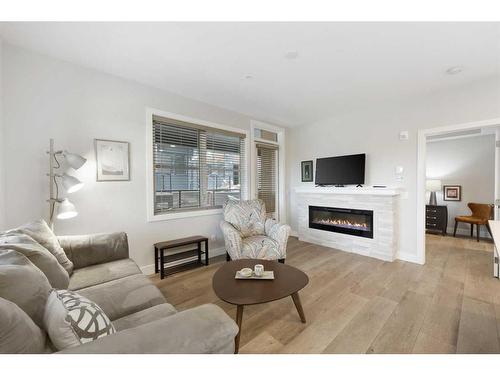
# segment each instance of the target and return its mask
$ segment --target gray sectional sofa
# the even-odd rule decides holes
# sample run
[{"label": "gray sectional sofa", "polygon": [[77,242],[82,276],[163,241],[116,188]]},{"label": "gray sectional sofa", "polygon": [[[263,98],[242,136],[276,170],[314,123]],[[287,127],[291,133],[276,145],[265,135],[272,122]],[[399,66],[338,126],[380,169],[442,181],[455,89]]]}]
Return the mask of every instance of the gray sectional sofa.
[{"label": "gray sectional sofa", "polygon": [[[160,291],[129,257],[128,241],[125,233],[57,237],[60,245],[73,265],[68,288],[98,304],[113,323],[117,333],[65,350],[59,353],[234,353],[234,339],[238,330],[234,321],[217,306],[208,304],[180,312],[167,302]],[[44,332],[47,343],[44,352],[54,352],[49,338]],[[0,342],[0,351],[9,352],[8,344]],[[5,265],[0,264],[0,283],[5,283],[5,272],[2,277],[2,269]],[[10,324],[4,319],[4,323],[0,322],[0,341],[3,324]],[[8,245],[0,245],[0,251],[7,249]],[[0,298],[10,299],[1,295],[2,289],[0,285]],[[14,282],[11,291],[16,293]]]}]

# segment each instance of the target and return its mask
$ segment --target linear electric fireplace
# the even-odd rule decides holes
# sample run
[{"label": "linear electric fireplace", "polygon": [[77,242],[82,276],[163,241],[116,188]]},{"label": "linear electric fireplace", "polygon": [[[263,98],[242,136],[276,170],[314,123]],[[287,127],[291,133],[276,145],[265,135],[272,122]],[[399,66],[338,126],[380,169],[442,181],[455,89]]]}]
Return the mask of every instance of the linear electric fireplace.
[{"label": "linear electric fireplace", "polygon": [[329,207],[309,206],[309,228],[317,229],[369,238],[373,238],[373,211],[367,210],[350,209]]}]

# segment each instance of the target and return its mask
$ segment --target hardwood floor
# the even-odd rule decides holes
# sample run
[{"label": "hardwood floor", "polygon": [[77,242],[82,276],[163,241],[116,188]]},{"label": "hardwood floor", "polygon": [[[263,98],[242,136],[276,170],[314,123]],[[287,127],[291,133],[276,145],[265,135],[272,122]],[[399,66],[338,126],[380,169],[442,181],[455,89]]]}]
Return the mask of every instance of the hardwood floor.
[{"label": "hardwood floor", "polygon": [[[500,353],[500,281],[492,277],[492,242],[478,242],[468,239],[427,235],[427,263],[423,266],[400,261],[390,263],[299,241],[290,237],[287,253],[287,264],[297,267],[308,274],[310,282],[300,293],[307,320],[306,324],[301,323],[291,297],[266,304],[245,307],[239,353]],[[207,303],[215,303],[234,318],[236,314],[236,307],[218,300],[212,289],[212,276],[226,258],[214,258],[210,266],[170,276],[160,281],[158,276],[153,277],[154,283],[161,289],[168,301],[181,310]]]}]

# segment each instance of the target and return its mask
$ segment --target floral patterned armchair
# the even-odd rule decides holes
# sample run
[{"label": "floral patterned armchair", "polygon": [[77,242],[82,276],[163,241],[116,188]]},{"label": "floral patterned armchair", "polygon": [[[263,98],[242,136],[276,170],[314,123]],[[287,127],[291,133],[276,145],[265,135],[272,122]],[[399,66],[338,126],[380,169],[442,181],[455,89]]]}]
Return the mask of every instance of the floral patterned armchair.
[{"label": "floral patterned armchair", "polygon": [[229,201],[225,204],[223,209],[224,219],[220,225],[224,236],[226,253],[234,260],[245,258],[257,259],[278,260],[283,262],[286,257],[286,249],[288,237],[290,233],[290,226],[278,223],[273,219],[266,218],[266,211],[264,202],[258,198],[254,200],[240,201]]}]

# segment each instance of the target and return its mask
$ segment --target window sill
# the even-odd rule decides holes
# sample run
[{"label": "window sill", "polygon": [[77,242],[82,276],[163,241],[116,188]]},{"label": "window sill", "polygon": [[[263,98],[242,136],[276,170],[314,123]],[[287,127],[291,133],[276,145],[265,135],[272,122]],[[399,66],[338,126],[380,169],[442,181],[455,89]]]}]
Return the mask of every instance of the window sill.
[{"label": "window sill", "polygon": [[158,215],[148,215],[148,222],[153,222],[171,220],[181,219],[185,218],[205,216],[215,215],[219,215],[223,212],[222,208],[216,208],[212,209],[207,209],[179,212],[166,213]]}]

